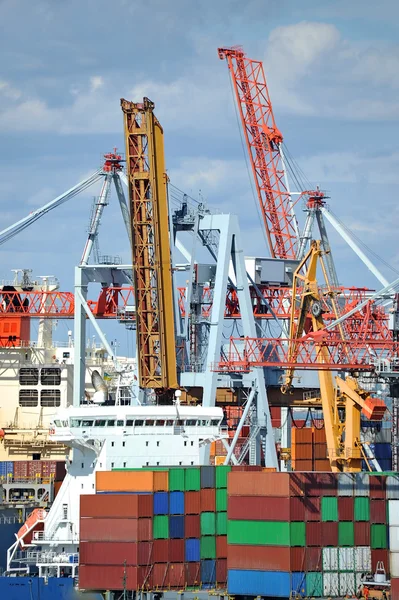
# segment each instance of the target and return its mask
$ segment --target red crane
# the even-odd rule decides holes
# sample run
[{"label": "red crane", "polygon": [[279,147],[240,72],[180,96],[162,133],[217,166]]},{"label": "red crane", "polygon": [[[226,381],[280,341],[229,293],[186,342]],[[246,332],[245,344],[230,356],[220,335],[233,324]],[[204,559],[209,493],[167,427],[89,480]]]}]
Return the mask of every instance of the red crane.
[{"label": "red crane", "polygon": [[254,178],[272,258],[296,259],[298,238],[299,238],[297,223],[291,204],[291,197],[285,181],[285,175],[281,152],[283,137],[275,122],[262,63],[246,57],[241,47],[218,48],[219,59],[226,59],[232,80]]}]

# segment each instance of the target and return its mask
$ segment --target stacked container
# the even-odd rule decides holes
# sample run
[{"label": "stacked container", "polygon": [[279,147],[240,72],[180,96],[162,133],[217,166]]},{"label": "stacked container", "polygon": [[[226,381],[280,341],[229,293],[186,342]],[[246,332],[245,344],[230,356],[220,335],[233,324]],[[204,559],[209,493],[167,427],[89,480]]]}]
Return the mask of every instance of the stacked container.
[{"label": "stacked container", "polygon": [[325,472],[331,471],[327,453],[327,447],[324,427],[303,427],[301,428],[293,427],[291,431],[291,463],[293,471],[310,471]]}]

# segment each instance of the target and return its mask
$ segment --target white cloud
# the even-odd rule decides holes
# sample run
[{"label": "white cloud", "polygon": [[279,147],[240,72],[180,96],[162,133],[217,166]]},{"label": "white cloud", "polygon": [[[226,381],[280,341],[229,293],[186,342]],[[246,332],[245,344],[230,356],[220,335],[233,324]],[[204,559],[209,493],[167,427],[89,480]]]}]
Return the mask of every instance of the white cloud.
[{"label": "white cloud", "polygon": [[0,80],[0,95],[4,95],[3,96],[12,100],[16,100],[20,98],[21,94],[20,90],[12,86],[9,82],[2,80]]},{"label": "white cloud", "polygon": [[97,90],[102,87],[103,87],[104,83],[104,80],[102,76],[93,76],[90,78],[91,90],[91,91],[95,92]]}]

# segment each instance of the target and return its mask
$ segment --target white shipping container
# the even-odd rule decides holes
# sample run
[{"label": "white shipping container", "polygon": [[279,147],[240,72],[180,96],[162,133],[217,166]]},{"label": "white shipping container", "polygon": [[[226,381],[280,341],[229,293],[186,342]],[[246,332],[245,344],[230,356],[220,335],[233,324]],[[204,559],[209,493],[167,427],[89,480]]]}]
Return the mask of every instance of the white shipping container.
[{"label": "white shipping container", "polygon": [[386,496],[388,500],[395,499],[399,500],[399,476],[397,475],[391,475],[387,477],[386,482]]},{"label": "white shipping container", "polygon": [[354,552],[354,547],[343,547],[338,549],[339,571],[355,571]]},{"label": "white shipping container", "polygon": [[351,595],[349,596],[355,595],[355,573],[345,573],[339,572],[339,595],[345,596],[346,595]]},{"label": "white shipping container", "polygon": [[337,597],[339,594],[339,577],[338,572],[324,572],[323,575],[323,592],[325,596],[330,597]]},{"label": "white shipping container", "polygon": [[392,499],[388,501],[388,505],[389,525],[395,526],[399,526],[399,500],[392,500]]},{"label": "white shipping container", "polygon": [[395,552],[399,552],[399,527],[397,526],[389,525],[389,547],[390,551]]},{"label": "white shipping container", "polygon": [[[395,578],[399,577],[399,552],[390,552],[390,573],[391,577]],[[388,569],[387,568],[384,564],[386,570]]]},{"label": "white shipping container", "polygon": [[323,548],[322,554],[323,560],[323,571],[338,571],[339,566],[338,565],[338,548],[332,547]]},{"label": "white shipping container", "polygon": [[369,477],[368,473],[364,472],[360,472],[355,474],[354,483],[355,496],[369,496]]},{"label": "white shipping container", "polygon": [[355,478],[354,474],[348,473],[338,473],[337,478],[338,476],[338,485],[337,496],[353,496],[354,492]]},{"label": "white shipping container", "polygon": [[371,548],[366,546],[360,546],[354,548],[354,570],[357,572],[367,572],[371,571],[372,566],[371,555]]}]

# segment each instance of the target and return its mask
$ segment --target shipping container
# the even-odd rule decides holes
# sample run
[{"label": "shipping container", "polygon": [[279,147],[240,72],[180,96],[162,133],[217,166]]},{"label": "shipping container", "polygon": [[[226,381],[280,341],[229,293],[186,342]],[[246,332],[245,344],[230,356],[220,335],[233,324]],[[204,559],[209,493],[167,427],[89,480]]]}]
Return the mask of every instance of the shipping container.
[{"label": "shipping container", "polygon": [[185,469],[185,491],[198,491],[201,489],[200,474],[200,467],[190,467]]},{"label": "shipping container", "polygon": [[[289,571],[303,571],[305,564],[305,550],[310,550],[303,547],[292,547],[291,545],[290,552],[290,560]],[[286,565],[282,567],[275,570],[287,570],[288,568]],[[269,570],[269,565],[266,565],[268,570]]]},{"label": "shipping container", "polygon": [[[314,474],[315,483],[314,490],[314,495],[327,496],[337,496],[337,479],[334,473],[328,472],[321,472]],[[308,496],[312,495],[311,493],[307,493]],[[312,478],[309,479],[312,480]]]},{"label": "shipping container", "polygon": [[184,532],[184,522],[185,518],[184,515],[174,515],[169,517],[169,535],[171,539],[182,539],[185,537]]},{"label": "shipping container", "polygon": [[215,536],[205,535],[207,536],[201,536],[200,541],[200,555],[201,559],[216,559],[216,540]]},{"label": "shipping container", "polygon": [[354,497],[349,497],[342,496],[338,498],[338,517],[339,521],[354,521]]},{"label": "shipping container", "polygon": [[219,512],[227,512],[228,497],[227,493],[227,489],[216,489],[216,511]]},{"label": "shipping container", "polygon": [[323,577],[322,573],[318,572],[306,572],[306,588],[308,596],[312,598],[317,598],[323,596]]},{"label": "shipping container", "polygon": [[139,519],[87,518],[80,518],[80,541],[84,541],[103,542],[107,541],[114,542],[137,542],[139,539]]},{"label": "shipping container", "polygon": [[269,545],[274,546],[278,545],[285,546],[290,546],[290,523],[284,522],[238,521],[228,521],[227,530],[228,540],[228,544]]},{"label": "shipping container", "polygon": [[185,514],[192,514],[199,515],[201,510],[200,503],[200,491],[189,491],[185,493]]},{"label": "shipping container", "polygon": [[201,512],[216,512],[216,489],[212,488],[207,489],[206,487],[205,489],[201,489],[200,494],[200,502]]},{"label": "shipping container", "polygon": [[167,588],[176,589],[183,589],[185,581],[185,574],[184,563],[169,563],[168,567],[167,572],[166,584]]},{"label": "shipping container", "polygon": [[371,572],[372,565],[371,560],[371,549],[368,545],[363,547],[354,547],[354,568],[356,572],[362,573],[367,572]]},{"label": "shipping container", "polygon": [[86,590],[99,590],[103,591],[104,589],[123,590],[125,578],[127,590],[138,590],[143,584],[139,581],[138,572],[139,568],[131,566],[125,569],[123,565],[117,566],[102,566],[80,565],[79,570],[79,588]]},{"label": "shipping container", "polygon": [[216,561],[213,559],[206,559],[201,561],[201,581],[203,585],[210,585],[216,583]]},{"label": "shipping container", "polygon": [[299,597],[304,597],[307,595],[306,590],[306,577],[304,572],[292,572],[291,577],[291,587],[292,593],[301,596]]},{"label": "shipping container", "polygon": [[[305,521],[306,508],[305,507],[307,499],[303,497],[297,496],[293,496],[289,498],[290,502],[290,519],[288,520],[295,521]],[[229,498],[229,508],[231,503],[232,498]]]},{"label": "shipping container", "polygon": [[349,546],[354,547],[354,522],[338,522],[338,546]]},{"label": "shipping container", "polygon": [[385,499],[386,495],[385,488],[385,476],[370,475],[369,478],[370,497],[377,499]]},{"label": "shipping container", "polygon": [[216,468],[212,466],[200,466],[200,477],[201,489],[208,488],[215,488],[216,484],[215,473]]},{"label": "shipping container", "polygon": [[169,471],[169,491],[185,491],[185,468],[171,468]]},{"label": "shipping container", "polygon": [[153,534],[154,540],[159,539],[169,539],[169,517],[165,515],[156,515],[153,519]]},{"label": "shipping container", "polygon": [[26,479],[28,476],[28,469],[29,461],[14,461],[14,478],[15,480],[22,479]]},{"label": "shipping container", "polygon": [[373,549],[372,547],[371,551],[372,573],[375,573],[377,568],[377,563],[382,562],[386,571],[387,575],[389,575],[390,569],[389,558],[389,554],[388,550],[384,549]]},{"label": "shipping container", "polygon": [[185,579],[185,585],[191,587],[195,587],[199,586],[201,574],[200,569],[200,561],[193,563],[187,563],[184,565]]},{"label": "shipping container", "polygon": [[173,563],[177,563],[184,562],[185,558],[185,543],[184,539],[169,539],[169,556],[168,561]]},{"label": "shipping container", "polygon": [[321,502],[321,519],[323,522],[334,521],[338,521],[338,497],[322,497]]},{"label": "shipping container", "polygon": [[[291,567],[290,548],[287,546],[283,547],[277,546],[253,546],[229,545],[227,559],[228,569],[249,570],[263,570],[266,568],[270,571],[290,571]],[[302,548],[294,550],[304,550]]]},{"label": "shipping container", "polygon": [[387,533],[387,529],[386,525],[382,524],[371,524],[371,549],[384,549],[388,547]]},{"label": "shipping container", "polygon": [[149,494],[108,494],[84,495],[80,496],[80,517],[129,518],[153,517],[153,495]]},{"label": "shipping container", "polygon": [[200,539],[185,539],[185,560],[189,562],[196,562],[200,561]]},{"label": "shipping container", "polygon": [[169,513],[172,515],[184,515],[184,492],[179,491],[169,492]]},{"label": "shipping container", "polygon": [[[390,552],[389,555],[389,569],[391,576],[396,578],[399,577],[399,552]],[[395,600],[395,597],[393,597],[393,600]]]},{"label": "shipping container", "polygon": [[168,492],[155,492],[153,498],[153,511],[154,515],[165,515],[169,514],[169,496]]},{"label": "shipping container", "polygon": [[353,572],[349,573],[339,572],[339,594],[343,596],[354,596],[356,592],[356,584],[355,575]]},{"label": "shipping container", "polygon": [[375,524],[384,524],[387,522],[386,505],[386,501],[383,499],[372,498],[370,502],[370,523]]},{"label": "shipping container", "polygon": [[337,597],[339,594],[339,576],[338,572],[323,572],[323,595],[330,597]]},{"label": "shipping container", "polygon": [[394,474],[396,475],[391,475],[387,476],[386,481],[386,498],[389,500],[399,500],[399,474]]},{"label": "shipping container", "polygon": [[257,596],[261,596],[275,598],[289,598],[291,591],[291,575],[289,572],[263,571],[251,570],[249,571],[228,569],[228,593],[232,595]]},{"label": "shipping container", "polygon": [[218,466],[216,469],[216,488],[220,489],[223,488],[227,489],[227,480],[228,474],[231,470],[231,466],[229,465],[221,465],[223,466]]},{"label": "shipping container", "polygon": [[369,522],[355,522],[354,526],[355,546],[370,546],[370,526]]},{"label": "shipping container", "polygon": [[333,572],[338,571],[339,567],[338,556],[338,550],[340,549],[336,548],[322,548],[322,565],[323,571],[328,572]]},{"label": "shipping container", "polygon": [[370,519],[370,501],[368,497],[354,497],[354,521],[363,521],[368,522]]},{"label": "shipping container", "polygon": [[165,563],[158,563],[153,565],[152,576],[153,574],[153,584],[155,589],[167,589],[168,585],[168,570],[169,564],[166,560]]},{"label": "shipping container", "polygon": [[138,542],[95,542],[89,541],[85,542],[81,541],[79,547],[79,559],[81,564],[90,565],[123,565],[125,560],[127,566],[135,566],[139,564],[138,557]]},{"label": "shipping container", "polygon": [[388,502],[388,518],[389,524],[395,526],[399,526],[399,500],[394,500],[390,499]]},{"label": "shipping container", "polygon": [[216,561],[216,587],[219,588],[225,588],[227,583],[227,560],[225,559],[220,559]]},{"label": "shipping container", "polygon": [[391,596],[392,600],[394,600],[397,598],[399,598],[399,578],[395,578],[393,576],[391,579]]},{"label": "shipping container", "polygon": [[240,496],[244,494],[247,496],[284,497],[289,497],[290,493],[290,474],[280,472],[276,473],[270,472],[251,472],[239,472],[232,470],[228,476],[228,490],[229,496]]},{"label": "shipping container", "polygon": [[216,513],[216,535],[227,535],[227,513],[225,512],[218,512],[220,513]]},{"label": "shipping container", "polygon": [[202,512],[201,515],[201,535],[216,535],[216,514],[213,512]]},{"label": "shipping container", "polygon": [[370,492],[369,491],[369,477],[368,473],[363,472],[355,473],[354,480],[354,493],[356,497],[362,496],[364,497],[368,497]]},{"label": "shipping container", "polygon": [[355,478],[354,474],[348,473],[339,473],[336,475],[337,479],[337,496],[354,496]]},{"label": "shipping container", "polygon": [[227,558],[228,553],[227,540],[227,535],[219,535],[217,536],[216,537],[216,555],[218,559],[221,558]]},{"label": "shipping container", "polygon": [[156,471],[158,470],[154,471],[153,480],[153,486],[154,492],[164,491],[168,491],[169,487],[168,483],[169,479],[169,472],[167,471]]},{"label": "shipping container", "polygon": [[169,550],[169,539],[154,539],[152,546],[152,563],[164,563],[168,562]]},{"label": "shipping container", "polygon": [[153,559],[153,541],[141,541],[138,545],[138,566],[152,565]]},{"label": "shipping container", "polygon": [[328,547],[332,546],[334,547],[338,546],[338,522],[322,522],[321,525],[321,536],[323,546]]},{"label": "shipping container", "polygon": [[[304,565],[300,568],[295,570],[310,572],[316,572],[322,570],[322,549],[317,547],[309,547],[305,549],[305,558]],[[291,569],[294,570],[292,566],[291,565]]]},{"label": "shipping container", "polygon": [[392,552],[399,552],[399,526],[393,525],[389,525],[388,531],[389,535],[389,550]]},{"label": "shipping container", "polygon": [[154,476],[153,472],[141,470],[139,471],[96,471],[96,491],[123,492],[131,491],[132,492],[153,492],[154,484]]},{"label": "shipping container", "polygon": [[[290,545],[294,547],[297,546],[303,547],[306,546],[306,526],[305,522],[292,522],[289,524],[290,528]],[[319,527],[321,525],[318,523]]]},{"label": "shipping container", "polygon": [[199,515],[185,515],[185,538],[199,538],[201,534],[200,517]]},{"label": "shipping container", "polygon": [[274,521],[278,520],[285,521],[289,521],[293,518],[290,512],[290,498],[277,497],[247,496],[230,496],[228,502],[228,518],[232,520],[244,520],[248,518],[252,520],[267,521]]},{"label": "shipping container", "polygon": [[[321,503],[320,498],[314,497],[307,497],[305,503],[305,521],[321,521]],[[279,499],[282,500],[284,499]]]},{"label": "shipping container", "polygon": [[323,545],[322,540],[322,528],[320,523],[314,522],[307,522],[306,525],[306,546],[313,546],[320,547]]},{"label": "shipping container", "polygon": [[14,474],[14,463],[11,461],[0,461],[0,477],[3,478],[12,477]]}]

